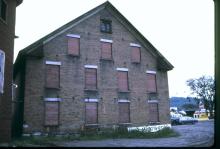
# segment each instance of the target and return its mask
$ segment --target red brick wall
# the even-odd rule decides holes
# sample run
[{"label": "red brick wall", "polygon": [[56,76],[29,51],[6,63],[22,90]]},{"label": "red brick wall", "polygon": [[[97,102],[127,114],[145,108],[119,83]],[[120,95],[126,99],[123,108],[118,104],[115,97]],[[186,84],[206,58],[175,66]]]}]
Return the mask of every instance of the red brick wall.
[{"label": "red brick wall", "polygon": [[[86,122],[85,113],[85,98],[98,98],[98,123],[103,126],[108,125],[119,124],[119,105],[117,99],[126,98],[130,101],[130,121],[133,126],[148,124],[149,110],[148,103],[149,95],[147,91],[146,76],[146,70],[156,70],[157,72],[157,88],[158,96],[159,118],[160,124],[165,124],[170,123],[169,110],[169,100],[167,72],[157,70],[157,62],[156,58],[145,47],[141,46],[141,62],[138,64],[132,63],[130,43],[142,44],[132,34],[107,11],[104,10],[61,34],[44,45],[44,58],[38,59],[29,58],[27,62],[25,83],[24,118],[28,125],[28,128],[25,128],[24,133],[28,133],[36,131],[45,131],[47,130],[44,124],[44,102],[43,97],[47,97],[48,90],[45,87],[45,76],[46,60],[55,61],[60,61],[60,89],[52,91],[61,98],[60,104],[59,125],[57,130],[60,131],[69,132],[76,129],[80,129]],[[84,65],[97,65],[97,91],[89,91],[85,90],[85,70]],[[124,67],[129,69],[128,73],[129,91],[128,93],[118,93],[117,74],[116,67]],[[68,55],[68,41],[67,34],[80,34],[80,57],[75,57]],[[112,47],[112,54],[113,60],[101,60],[101,47],[100,38],[113,40]],[[112,34],[100,33],[100,18],[107,17],[112,20]]]},{"label": "red brick wall", "polygon": [[0,92],[0,142],[10,141],[11,137],[11,133],[12,105],[12,78],[13,58],[14,41],[15,29],[15,15],[16,1],[14,0],[7,0],[8,7],[7,18],[6,23],[2,20],[0,20],[0,49],[4,51],[5,53],[5,61],[4,88],[4,92],[2,95]]}]

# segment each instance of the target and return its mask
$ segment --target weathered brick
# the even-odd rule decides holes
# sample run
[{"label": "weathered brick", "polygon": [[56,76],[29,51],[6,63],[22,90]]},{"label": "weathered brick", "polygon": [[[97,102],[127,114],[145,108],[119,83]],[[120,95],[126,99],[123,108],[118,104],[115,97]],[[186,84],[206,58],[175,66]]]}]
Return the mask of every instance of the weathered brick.
[{"label": "weathered brick", "polygon": [[[148,102],[149,97],[147,90],[146,70],[153,70],[157,72],[157,87],[159,110],[159,118],[160,124],[165,124],[170,123],[169,112],[169,102],[167,72],[158,70],[157,67],[157,60],[145,46],[141,46],[141,60],[140,64],[132,63],[130,43],[136,43],[141,45],[138,39],[110,13],[106,10],[103,10],[98,13],[83,21],[44,44],[43,49],[44,53],[44,57],[40,59],[29,58],[26,63],[25,93],[24,108],[24,119],[29,126],[24,132],[27,133],[35,131],[45,131],[44,120],[44,102],[41,97],[46,97],[47,93],[47,89],[45,89],[45,60],[58,61],[62,63],[60,67],[60,89],[54,91],[62,100],[60,103],[60,116],[59,120],[60,124],[55,131],[63,132],[74,131],[82,128],[85,124],[85,104],[84,99],[89,97],[98,99],[98,123],[102,126],[111,126],[119,123],[119,114],[118,99],[123,98],[130,100],[130,119],[133,126],[146,125],[148,122],[149,113],[148,111],[149,107]],[[85,86],[85,70],[84,65],[88,65],[98,65],[97,74],[97,91],[93,92],[84,90]],[[119,93],[117,85],[117,67],[124,67],[129,69],[128,74],[130,92],[126,93]],[[68,39],[67,34],[76,34],[80,35],[80,57],[75,57],[68,55]],[[113,60],[111,61],[101,60],[101,45],[100,40],[101,38],[113,40],[112,49]],[[112,20],[112,34],[101,33],[99,29],[100,21],[100,17],[104,17],[106,16]]]},{"label": "weathered brick", "polygon": [[15,18],[16,8],[17,2],[14,0],[8,0],[6,1],[7,7],[7,14],[5,22],[1,17],[0,20],[0,50],[4,51],[5,53],[5,57],[4,86],[4,93],[0,93],[0,142],[9,142],[11,139],[11,131],[12,111],[12,90],[13,62],[14,47],[15,27]]}]

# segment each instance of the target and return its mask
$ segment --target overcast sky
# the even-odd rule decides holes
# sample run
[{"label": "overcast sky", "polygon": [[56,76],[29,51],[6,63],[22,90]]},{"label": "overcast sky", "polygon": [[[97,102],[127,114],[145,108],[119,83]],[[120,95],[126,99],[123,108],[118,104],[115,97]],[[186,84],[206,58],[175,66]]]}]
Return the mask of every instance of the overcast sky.
[{"label": "overcast sky", "polygon": [[[211,0],[109,0],[146,38],[174,65],[174,69],[168,72],[169,88],[170,97],[175,96],[181,96],[185,97],[190,95],[190,91],[186,84],[186,80],[192,78],[197,78],[203,75],[209,75],[214,76],[214,2]],[[58,28],[93,8],[105,2],[105,0],[23,0],[23,3],[17,7],[16,26],[16,35],[20,37],[15,40],[15,48],[14,59],[16,59],[18,52],[22,49]]]}]

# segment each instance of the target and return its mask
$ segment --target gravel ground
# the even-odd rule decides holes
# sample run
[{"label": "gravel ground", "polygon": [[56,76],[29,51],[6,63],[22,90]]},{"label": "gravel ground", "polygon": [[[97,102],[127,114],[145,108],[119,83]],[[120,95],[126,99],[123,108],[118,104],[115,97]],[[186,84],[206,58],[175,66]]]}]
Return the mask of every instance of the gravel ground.
[{"label": "gravel ground", "polygon": [[180,125],[172,126],[173,129],[181,134],[181,136],[177,137],[166,138],[148,139],[111,139],[95,141],[78,141],[62,142],[58,142],[54,143],[55,146],[72,147],[209,147],[213,145],[214,141],[214,121],[212,120],[207,120],[209,121],[205,121],[199,122],[193,125]]}]

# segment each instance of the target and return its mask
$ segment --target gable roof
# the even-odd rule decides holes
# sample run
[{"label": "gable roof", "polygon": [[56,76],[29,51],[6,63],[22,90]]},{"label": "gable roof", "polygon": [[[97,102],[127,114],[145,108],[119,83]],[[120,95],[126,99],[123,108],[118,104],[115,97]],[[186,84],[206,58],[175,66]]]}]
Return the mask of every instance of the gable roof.
[{"label": "gable roof", "polygon": [[139,41],[145,48],[149,50],[149,52],[157,58],[160,69],[166,70],[170,70],[173,69],[173,65],[153,46],[134,26],[113,6],[110,2],[106,1],[106,2],[96,7],[66,24],[57,29],[49,34],[38,40],[32,44],[20,51],[18,55],[14,64],[14,69],[16,70],[19,65],[20,65],[21,61],[24,61],[26,56],[32,53],[42,53],[42,46],[46,43],[60,34],[64,32],[83,21],[104,9],[106,9],[111,13],[112,13],[114,17],[128,29]]}]

